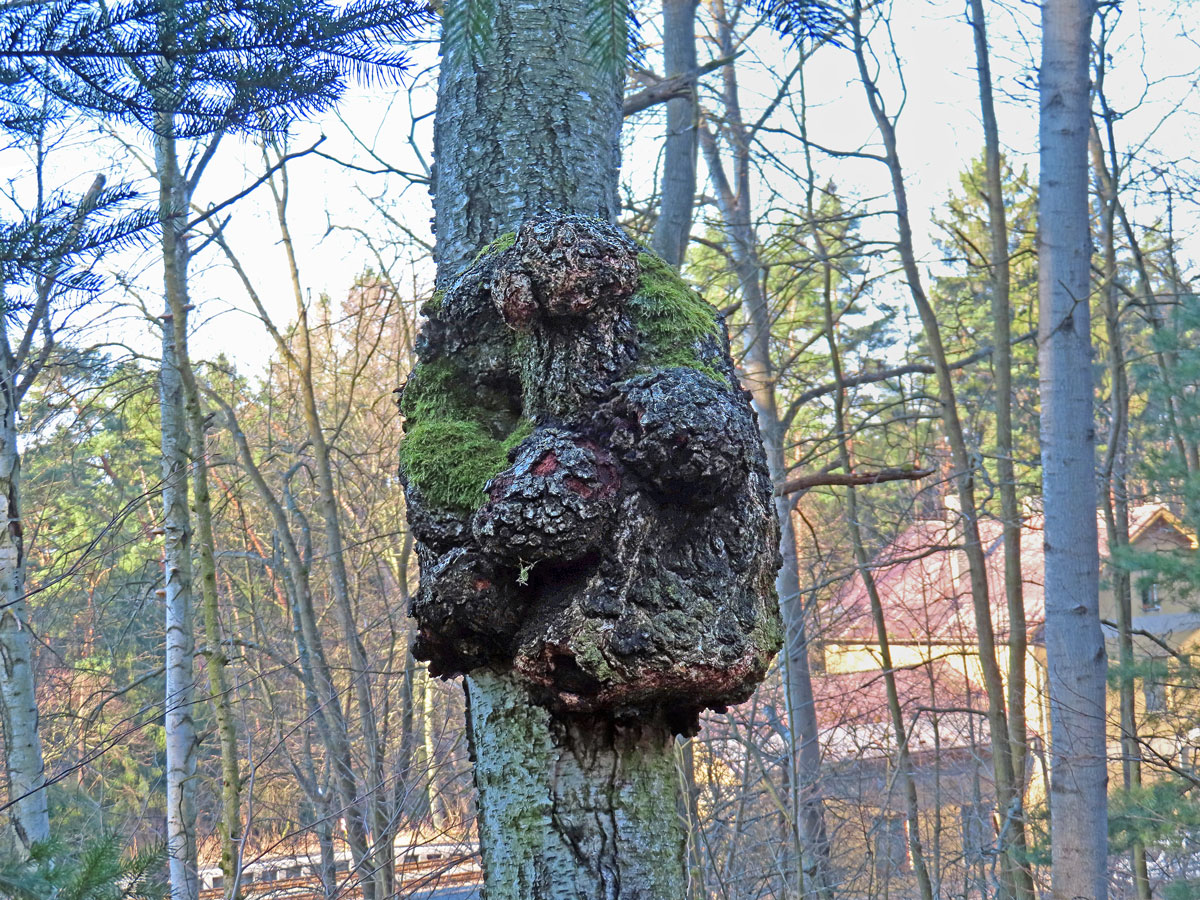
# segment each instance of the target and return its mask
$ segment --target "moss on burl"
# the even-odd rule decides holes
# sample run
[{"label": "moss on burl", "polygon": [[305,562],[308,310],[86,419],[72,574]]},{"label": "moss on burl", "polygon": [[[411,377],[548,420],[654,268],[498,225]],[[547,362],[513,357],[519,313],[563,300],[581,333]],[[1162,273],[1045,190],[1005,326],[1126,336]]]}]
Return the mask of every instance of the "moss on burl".
[{"label": "moss on burl", "polygon": [[434,360],[415,367],[402,395],[400,409],[406,418],[405,435],[400,447],[400,465],[405,476],[431,503],[448,510],[469,513],[485,502],[484,485],[507,467],[509,452],[533,432],[533,422],[520,418],[511,430],[500,436],[494,435],[495,421],[485,410],[471,403],[464,393],[465,374],[445,360]]},{"label": "moss on burl", "polygon": [[512,248],[516,244],[517,234],[515,231],[509,231],[501,234],[481,249],[474,258],[472,265],[487,257],[500,253]]},{"label": "moss on burl", "polygon": [[[443,357],[418,363],[403,391],[400,408],[406,419],[405,435],[400,447],[400,463],[404,476],[420,490],[429,503],[450,511],[469,514],[485,501],[484,485],[508,466],[508,452],[533,432],[533,422],[521,418],[511,428],[511,418],[481,406],[477,398],[467,394],[468,374]],[[724,385],[729,379],[704,359],[699,348],[705,340],[720,346],[724,334],[716,311],[663,260],[649,252],[638,252],[639,278],[637,292],[628,300],[627,310],[637,330],[641,372],[677,367],[691,368]],[[504,232],[481,249],[469,268],[477,269],[481,262],[513,248],[517,232]],[[508,330],[510,353],[517,372],[522,372],[522,334]],[[426,315],[439,315],[446,301],[446,290],[438,289],[422,309]]]},{"label": "moss on burl", "polygon": [[665,260],[642,251],[638,256],[640,275],[638,289],[629,302],[631,316],[638,330],[639,347],[643,354],[643,371],[661,368],[683,367],[694,369],[723,384],[728,380],[715,368],[703,360],[697,351],[697,343],[709,339],[721,342],[722,331],[716,310],[691,288]]}]

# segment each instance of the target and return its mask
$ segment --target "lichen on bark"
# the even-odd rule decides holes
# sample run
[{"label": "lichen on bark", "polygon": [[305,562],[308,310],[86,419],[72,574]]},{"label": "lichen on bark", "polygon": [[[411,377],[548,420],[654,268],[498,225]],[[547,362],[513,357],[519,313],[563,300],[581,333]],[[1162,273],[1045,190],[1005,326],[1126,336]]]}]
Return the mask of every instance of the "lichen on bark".
[{"label": "lichen on bark", "polygon": [[699,711],[742,701],[761,679],[781,642],[773,580],[779,561],[769,478],[748,395],[737,386],[722,319],[666,265],[609,223],[580,217],[541,216],[484,248],[435,305],[426,305],[428,320],[418,344],[418,362],[401,395],[406,430],[400,460],[421,567],[421,583],[412,607],[418,623],[417,653],[435,674],[454,675],[486,667],[514,673],[557,718],[604,713],[622,722],[653,719],[679,731],[693,730]]}]

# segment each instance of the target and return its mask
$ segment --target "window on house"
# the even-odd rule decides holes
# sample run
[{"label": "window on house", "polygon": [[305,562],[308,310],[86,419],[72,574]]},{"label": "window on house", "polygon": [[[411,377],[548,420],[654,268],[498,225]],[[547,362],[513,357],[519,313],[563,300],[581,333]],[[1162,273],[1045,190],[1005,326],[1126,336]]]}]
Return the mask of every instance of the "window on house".
[{"label": "window on house", "polygon": [[1157,583],[1152,582],[1143,585],[1141,589],[1141,599],[1143,611],[1156,611],[1160,609],[1159,595]]},{"label": "window on house", "polygon": [[967,864],[972,865],[979,863],[988,855],[994,840],[994,831],[989,807],[982,803],[968,803],[961,807],[962,845],[964,858]]},{"label": "window on house", "polygon": [[885,814],[878,824],[874,840],[875,871],[880,878],[908,871],[909,866],[907,824],[903,817],[891,814]]}]

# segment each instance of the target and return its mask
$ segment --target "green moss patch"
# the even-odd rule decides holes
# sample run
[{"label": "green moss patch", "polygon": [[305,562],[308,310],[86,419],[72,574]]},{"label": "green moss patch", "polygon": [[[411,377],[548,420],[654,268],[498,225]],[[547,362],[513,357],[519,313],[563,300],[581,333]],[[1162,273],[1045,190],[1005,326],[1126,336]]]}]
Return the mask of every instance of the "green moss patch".
[{"label": "green moss patch", "polygon": [[421,307],[421,312],[427,316],[441,308],[443,304],[446,293],[444,289],[439,289],[434,291],[430,297]]},{"label": "green moss patch", "polygon": [[488,256],[503,252],[511,248],[515,245],[517,234],[515,231],[509,231],[501,234],[479,251],[473,260],[473,264]]},{"label": "green moss patch", "polygon": [[716,311],[682,280],[670,265],[660,258],[648,253],[638,253],[640,271],[639,286],[628,306],[639,333],[639,342],[646,368],[686,367],[697,370],[717,381],[724,382],[726,377],[699,356],[697,343],[707,338],[721,340],[721,331]]},{"label": "green moss patch", "polygon": [[497,438],[492,432],[486,410],[472,406],[462,390],[463,374],[442,359],[417,366],[401,398],[401,412],[406,416],[405,435],[400,446],[400,463],[406,477],[417,486],[430,503],[448,510],[468,513],[478,508],[486,499],[484,484],[508,467],[508,452],[533,432],[533,422],[521,419],[505,437]]}]

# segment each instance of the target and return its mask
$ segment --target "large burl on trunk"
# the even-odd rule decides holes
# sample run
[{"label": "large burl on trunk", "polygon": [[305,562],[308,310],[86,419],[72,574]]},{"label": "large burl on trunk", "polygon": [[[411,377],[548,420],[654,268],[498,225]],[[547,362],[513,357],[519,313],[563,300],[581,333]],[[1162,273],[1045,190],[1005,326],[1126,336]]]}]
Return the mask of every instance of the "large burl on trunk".
[{"label": "large burl on trunk", "polygon": [[513,672],[554,716],[610,714],[615,722],[654,718],[683,733],[694,729],[699,711],[745,700],[761,680],[781,641],[773,577],[779,565],[778,534],[766,464],[748,395],[736,383],[723,322],[668,266],[608,223],[579,217],[547,216],[527,221],[518,234],[501,237],[426,307],[428,321],[418,345],[419,362],[404,388],[400,405],[406,421],[400,461],[422,573],[412,611],[418,622],[417,653],[435,674],[449,676],[488,667]]}]

